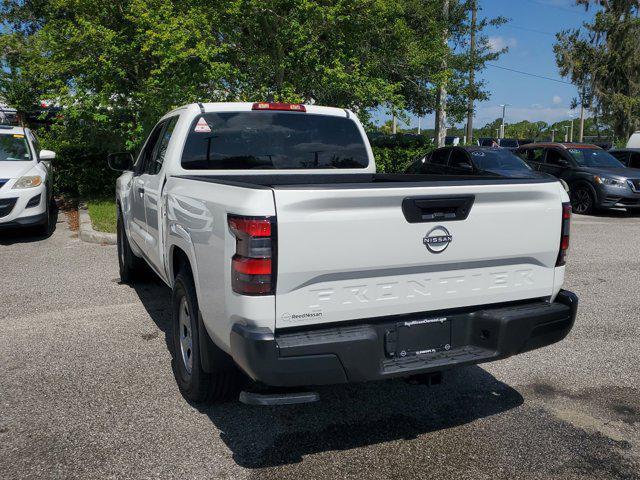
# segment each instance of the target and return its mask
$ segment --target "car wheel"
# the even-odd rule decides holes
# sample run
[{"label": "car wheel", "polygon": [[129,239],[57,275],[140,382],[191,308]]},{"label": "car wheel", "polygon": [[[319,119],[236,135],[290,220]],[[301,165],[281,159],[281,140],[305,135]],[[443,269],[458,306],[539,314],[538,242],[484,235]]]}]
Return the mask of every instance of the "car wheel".
[{"label": "car wheel", "polygon": [[199,313],[199,308],[193,280],[191,273],[187,268],[183,268],[178,274],[174,283],[172,298],[172,338],[173,354],[172,367],[176,381],[181,392],[188,400],[196,403],[220,401],[231,399],[237,392],[240,378],[238,369],[217,365],[210,365],[209,372],[205,371],[201,362],[200,347],[200,335],[207,332],[200,332],[198,319]]},{"label": "car wheel", "polygon": [[586,215],[593,213],[595,204],[595,200],[590,188],[583,186],[572,189],[571,200],[573,213],[579,214]]},{"label": "car wheel", "polygon": [[44,223],[38,227],[38,234],[43,236],[47,236],[50,232],[51,228],[51,205],[49,201],[47,200],[45,213],[46,217]]},{"label": "car wheel", "polygon": [[131,249],[126,233],[121,212],[118,209],[117,222],[117,245],[119,269],[121,281],[125,283],[130,283],[137,279],[144,267],[142,260],[135,255]]}]

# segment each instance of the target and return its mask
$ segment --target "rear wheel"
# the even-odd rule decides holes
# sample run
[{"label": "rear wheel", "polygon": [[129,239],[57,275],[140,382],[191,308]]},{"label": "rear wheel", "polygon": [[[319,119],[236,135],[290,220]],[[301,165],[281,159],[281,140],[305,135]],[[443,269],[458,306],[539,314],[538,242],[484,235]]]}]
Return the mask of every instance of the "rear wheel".
[{"label": "rear wheel", "polygon": [[129,283],[135,280],[140,274],[144,267],[140,258],[135,255],[131,249],[126,233],[121,212],[118,209],[117,228],[117,245],[120,277],[122,282]]},{"label": "rear wheel", "polygon": [[[209,372],[205,371],[201,362],[200,341],[200,335],[206,335],[206,332],[201,332],[199,328],[202,322],[198,322],[199,308],[192,276],[188,269],[184,268],[178,274],[174,283],[172,302],[173,331],[172,335],[173,353],[172,367],[176,381],[183,395],[189,400],[197,403],[213,401],[221,401],[230,399],[237,393],[240,377],[238,370],[227,365],[210,365]],[[209,348],[218,348],[211,343]],[[211,355],[214,359],[221,356]]]},{"label": "rear wheel", "polygon": [[589,188],[585,186],[579,186],[571,190],[571,203],[573,212],[577,214],[588,215],[594,212],[595,206],[595,199],[593,194]]}]

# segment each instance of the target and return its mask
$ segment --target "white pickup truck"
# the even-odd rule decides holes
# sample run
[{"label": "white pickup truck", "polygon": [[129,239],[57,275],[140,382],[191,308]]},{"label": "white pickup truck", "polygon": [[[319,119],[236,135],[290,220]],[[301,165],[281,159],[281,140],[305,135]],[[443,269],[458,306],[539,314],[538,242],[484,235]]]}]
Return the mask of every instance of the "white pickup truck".
[{"label": "white pickup truck", "polygon": [[570,204],[562,185],[553,179],[376,174],[373,154],[362,126],[352,111],[329,107],[268,103],[214,103],[186,105],[165,115],[153,129],[135,162],[131,154],[114,154],[109,157],[110,167],[124,172],[117,182],[119,264],[122,281],[130,281],[138,274],[143,260],[172,288],[174,373],[182,393],[193,402],[226,398],[246,376],[265,386],[296,387],[412,376],[499,359],[557,342],[567,336],[576,318],[577,296],[562,289],[569,238]]}]

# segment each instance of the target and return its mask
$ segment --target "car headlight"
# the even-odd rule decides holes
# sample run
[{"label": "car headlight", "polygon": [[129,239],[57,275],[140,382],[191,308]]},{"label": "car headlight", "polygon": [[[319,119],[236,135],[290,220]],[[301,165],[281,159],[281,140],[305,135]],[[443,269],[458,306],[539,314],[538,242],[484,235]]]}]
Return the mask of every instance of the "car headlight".
[{"label": "car headlight", "polygon": [[617,179],[608,177],[600,176],[595,176],[594,179],[596,183],[611,186],[625,188],[626,184],[624,179]]},{"label": "car headlight", "polygon": [[42,176],[36,175],[34,176],[24,176],[18,179],[15,183],[12,189],[24,189],[37,187],[41,185],[43,182]]}]

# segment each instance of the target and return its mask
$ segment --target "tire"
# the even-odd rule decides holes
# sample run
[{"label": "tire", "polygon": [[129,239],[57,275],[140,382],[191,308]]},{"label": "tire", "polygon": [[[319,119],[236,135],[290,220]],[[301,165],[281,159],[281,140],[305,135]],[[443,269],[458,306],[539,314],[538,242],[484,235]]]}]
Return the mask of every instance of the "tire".
[{"label": "tire", "polygon": [[589,187],[585,186],[578,186],[571,190],[571,201],[573,213],[584,215],[589,215],[593,213],[595,209],[595,198]]},{"label": "tire", "polygon": [[117,217],[117,243],[119,270],[121,281],[124,283],[131,283],[140,277],[141,272],[144,268],[144,266],[141,259],[135,255],[131,249],[124,225],[121,212],[118,208]]},{"label": "tire", "polygon": [[[207,373],[202,367],[200,345],[208,342],[200,342],[200,334],[207,334],[200,331],[198,322],[199,308],[192,275],[188,268],[183,268],[175,278],[172,297],[172,344],[173,350],[172,369],[179,388],[184,397],[193,403],[217,402],[231,399],[237,393],[240,382],[239,371],[235,368],[231,368],[225,365],[211,365]],[[211,343],[209,348],[218,348]]]},{"label": "tire", "polygon": [[47,201],[46,208],[45,212],[46,216],[45,222],[37,228],[37,233],[42,236],[46,236],[50,233],[51,227],[51,202],[49,202],[47,195]]}]

